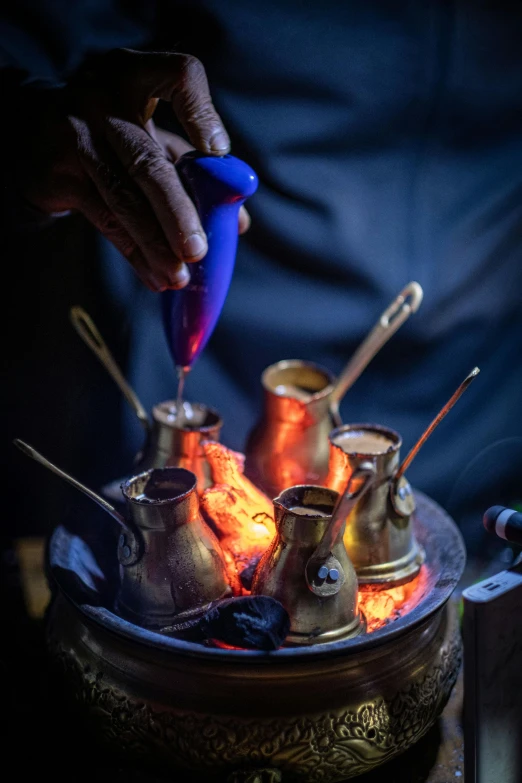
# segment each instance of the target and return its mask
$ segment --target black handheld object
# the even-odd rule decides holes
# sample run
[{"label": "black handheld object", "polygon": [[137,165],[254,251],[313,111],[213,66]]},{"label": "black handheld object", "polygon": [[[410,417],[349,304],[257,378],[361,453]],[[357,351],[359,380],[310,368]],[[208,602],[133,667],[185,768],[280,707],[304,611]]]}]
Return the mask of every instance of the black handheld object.
[{"label": "black handheld object", "polygon": [[464,614],[463,619],[464,664],[464,733],[465,783],[520,783],[522,776],[522,714],[520,699],[522,692],[522,622],[522,563],[470,587],[463,591]]},{"label": "black handheld object", "polygon": [[483,523],[486,530],[491,533],[495,534],[509,542],[522,546],[522,513],[502,506],[493,506],[486,511],[483,518]]},{"label": "black handheld object", "polygon": [[200,627],[207,637],[235,647],[268,651],[276,650],[282,645],[290,629],[290,618],[285,608],[274,598],[266,596],[245,596],[218,601],[206,614],[201,621]]}]

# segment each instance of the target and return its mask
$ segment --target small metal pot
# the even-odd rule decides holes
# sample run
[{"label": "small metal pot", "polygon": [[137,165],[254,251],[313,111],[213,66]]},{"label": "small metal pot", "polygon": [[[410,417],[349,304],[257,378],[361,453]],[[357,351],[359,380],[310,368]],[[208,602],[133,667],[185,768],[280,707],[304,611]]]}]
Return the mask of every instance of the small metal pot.
[{"label": "small metal pot", "polygon": [[[323,483],[328,471],[328,435],[334,425],[330,409],[331,395],[334,388],[334,378],[327,370],[317,365],[299,360],[284,360],[268,367],[263,373],[261,379],[264,390],[264,408],[261,418],[249,436],[246,451],[245,474],[270,497],[275,497],[287,487],[299,485],[318,485]],[[285,388],[292,387],[292,394],[285,393]],[[301,393],[300,397],[292,396]]]},{"label": "small metal pot", "polygon": [[331,429],[341,425],[339,406],[343,397],[378,352],[421,304],[423,296],[422,287],[412,280],[389,304],[353,355],[336,381],[324,367],[300,360],[284,360],[270,366],[262,373],[261,380],[265,393],[264,410],[261,419],[250,436],[246,451],[246,474],[272,498],[288,487],[307,484],[322,485],[327,474],[328,458],[327,436]]},{"label": "small metal pot", "polygon": [[212,485],[211,471],[201,443],[206,440],[219,441],[220,433],[223,423],[219,413],[215,410],[199,403],[185,404],[185,409],[190,409],[189,414],[184,410],[182,427],[178,421],[176,401],[164,401],[152,408],[152,426],[143,453],[138,462],[140,470],[147,470],[151,468],[178,467],[189,470],[196,475],[199,494]]},{"label": "small metal pot", "polygon": [[330,450],[329,472],[325,483],[332,489],[340,489],[346,482],[347,478],[365,462],[371,461],[375,467],[375,478],[370,488],[355,505],[348,517],[344,539],[347,552],[355,567],[359,584],[400,584],[413,578],[419,571],[424,559],[424,553],[417,543],[412,528],[411,517],[415,509],[413,491],[403,476],[397,486],[394,480],[399,464],[402,440],[397,432],[389,428],[373,424],[348,424],[334,430],[329,434]]},{"label": "small metal pot", "polygon": [[[144,448],[136,455],[134,473],[154,468],[179,467],[189,470],[196,475],[199,495],[212,484],[209,466],[201,446],[201,440],[219,440],[222,420],[218,412],[199,403],[182,403],[183,409],[178,410],[178,403],[172,400],[158,403],[152,410],[152,422],[145,408],[126,379],[93,321],[83,308],[76,306],[70,312],[71,321],[77,333],[103,365],[122,393],[134,412],[145,433]],[[120,486],[122,479],[110,483],[103,488],[103,494],[115,502],[121,502]]]},{"label": "small metal pot", "polygon": [[[428,731],[445,705],[455,681],[462,656],[456,611],[447,602],[463,571],[465,557],[462,539],[452,520],[432,501],[416,492],[415,534],[426,551],[425,577],[414,608],[373,633],[319,645],[284,648],[268,654],[254,651],[206,648],[202,645],[160,635],[122,620],[104,606],[92,607],[71,597],[61,570],[55,574],[54,597],[47,624],[48,647],[69,692],[102,741],[133,766],[140,759],[174,778],[235,783],[246,780],[333,783],[365,773],[406,750]],[[92,521],[77,518],[77,524],[92,529]],[[48,548],[51,556],[59,542],[52,539]],[[104,547],[102,530],[96,544]],[[76,567],[71,553],[71,569]]]},{"label": "small metal pot", "polygon": [[342,524],[328,557],[322,566],[325,572],[320,584],[322,590],[312,591],[308,586],[305,578],[308,564],[322,541],[330,525],[339,494],[323,487],[300,486],[287,489],[274,501],[274,505],[277,534],[270,547],[261,559],[253,578],[252,593],[270,596],[280,601],[290,614],[291,627],[285,643],[294,644],[315,644],[356,635],[364,630],[364,623],[357,606],[357,580],[353,566],[348,558],[342,538],[344,524]]},{"label": "small metal pot", "polygon": [[200,515],[195,474],[180,468],[152,469],[132,478],[121,486],[126,503],[128,529],[121,532],[118,548],[121,582],[116,605],[123,616],[147,627],[159,628],[194,620],[206,611],[211,602],[231,594],[226,573],[224,558],[218,540]]},{"label": "small metal pot", "polygon": [[232,593],[227,577],[224,556],[217,538],[204,521],[200,514],[195,474],[181,468],[152,469],[129,479],[121,487],[124,503],[124,514],[120,512],[102,497],[54,464],[28,444],[18,439],[14,442],[21,451],[73,486],[96,503],[116,521],[121,530],[117,551],[120,579],[117,591],[116,604],[121,614],[144,627],[159,629],[169,625],[195,622],[211,603]]}]

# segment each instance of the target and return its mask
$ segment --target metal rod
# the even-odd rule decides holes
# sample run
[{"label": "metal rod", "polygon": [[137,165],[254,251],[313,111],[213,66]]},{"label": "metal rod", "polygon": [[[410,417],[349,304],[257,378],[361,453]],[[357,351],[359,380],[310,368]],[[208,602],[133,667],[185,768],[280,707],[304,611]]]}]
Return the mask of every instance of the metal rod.
[{"label": "metal rod", "polygon": [[128,530],[128,526],[126,521],[122,515],[110,504],[103,498],[52,463],[48,460],[31,446],[19,439],[15,439],[13,442],[25,455],[30,457],[36,461],[86,495],[114,518],[123,529]]},{"label": "metal rod", "polygon": [[407,455],[395,474],[394,481],[397,482],[408,468],[426,441],[476,377],[480,371],[476,366],[459,386],[452,396],[440,411]]},{"label": "metal rod", "polygon": [[124,376],[97,328],[90,317],[83,308],[76,306],[70,310],[70,319],[75,329],[84,342],[93,352],[117,385],[132,408],[145,431],[149,433],[151,425],[149,417],[144,407]]},{"label": "metal rod", "polygon": [[[329,556],[336,542],[343,524],[353,507],[367,491],[375,478],[375,465],[367,460],[355,469],[350,478],[344,491],[340,494],[332,513],[331,521],[314,553],[309,559],[308,563],[324,560]],[[365,482],[353,492],[352,487],[361,481]]]},{"label": "metal rod", "polygon": [[406,286],[381,315],[377,323],[357,349],[343,371],[336,383],[331,396],[332,404],[332,410],[336,413],[340,402],[348,390],[359,377],[378,352],[395,333],[411,314],[417,311],[423,299],[423,291],[419,283],[412,281]]}]

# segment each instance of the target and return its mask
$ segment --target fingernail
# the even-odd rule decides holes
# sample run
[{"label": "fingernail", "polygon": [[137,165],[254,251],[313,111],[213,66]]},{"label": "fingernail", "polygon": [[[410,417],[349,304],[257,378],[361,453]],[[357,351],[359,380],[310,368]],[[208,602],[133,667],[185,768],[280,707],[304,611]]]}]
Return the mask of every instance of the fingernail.
[{"label": "fingernail", "polygon": [[198,257],[207,250],[207,244],[204,238],[200,234],[194,233],[184,242],[183,249],[183,256],[188,259]]},{"label": "fingernail", "polygon": [[172,277],[171,287],[175,289],[180,289],[186,286],[190,280],[190,274],[187,267],[184,263]]},{"label": "fingernail", "polygon": [[230,147],[230,141],[227,135],[222,131],[218,131],[211,138],[209,144],[211,150],[215,152],[227,152]]},{"label": "fingernail", "polygon": [[148,288],[156,293],[160,293],[165,291],[169,287],[167,282],[163,279],[158,278],[157,276],[149,272],[143,279]]}]

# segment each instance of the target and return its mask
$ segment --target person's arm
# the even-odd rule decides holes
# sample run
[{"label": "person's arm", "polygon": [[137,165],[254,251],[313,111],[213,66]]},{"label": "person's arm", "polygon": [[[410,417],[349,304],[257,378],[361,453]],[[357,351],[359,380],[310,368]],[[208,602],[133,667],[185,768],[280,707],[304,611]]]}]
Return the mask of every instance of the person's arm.
[{"label": "person's arm", "polygon": [[[207,242],[195,208],[179,180],[172,162],[191,146],[172,134],[156,130],[151,119],[158,100],[168,101],[195,148],[210,155],[226,155],[230,146],[229,137],[212,103],[204,68],[197,59],[185,54],[148,53],[119,49],[92,60],[66,85],[45,89],[37,83],[10,89],[10,121],[4,128],[4,155],[8,155],[12,185],[27,203],[43,214],[50,215],[75,210],[85,215],[127,258],[145,284],[154,291],[184,286],[190,280],[186,264],[204,258]],[[243,213],[241,229],[248,227],[248,217]]]}]

